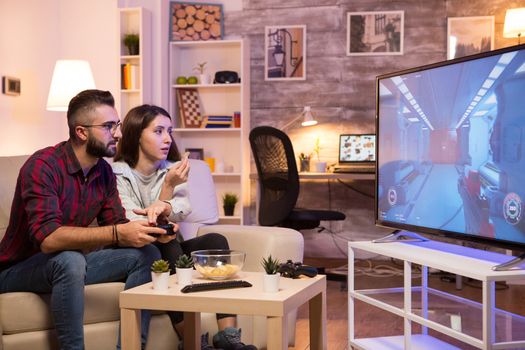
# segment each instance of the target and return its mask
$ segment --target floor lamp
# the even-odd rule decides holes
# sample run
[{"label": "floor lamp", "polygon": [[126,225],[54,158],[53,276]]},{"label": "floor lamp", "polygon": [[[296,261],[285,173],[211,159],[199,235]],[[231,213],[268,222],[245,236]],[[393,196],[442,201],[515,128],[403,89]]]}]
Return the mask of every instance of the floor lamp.
[{"label": "floor lamp", "polygon": [[83,90],[95,88],[95,84],[89,63],[83,60],[58,60],[55,65],[49,91],[46,109],[50,111],[60,111],[64,112],[68,110],[69,100]]},{"label": "floor lamp", "polygon": [[518,44],[520,44],[520,40],[521,36],[525,34],[525,8],[515,8],[513,9],[508,9],[506,12],[503,33],[503,37],[508,38],[513,38],[518,37]]}]

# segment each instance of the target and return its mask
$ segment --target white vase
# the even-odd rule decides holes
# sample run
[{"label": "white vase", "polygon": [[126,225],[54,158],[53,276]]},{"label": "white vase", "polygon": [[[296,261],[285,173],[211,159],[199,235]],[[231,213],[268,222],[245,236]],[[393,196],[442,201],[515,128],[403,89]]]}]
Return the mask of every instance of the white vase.
[{"label": "white vase", "polygon": [[207,74],[201,74],[200,76],[199,74],[200,84],[205,85],[210,84],[210,76]]},{"label": "white vase", "polygon": [[323,162],[319,161],[315,163],[316,172],[321,173],[322,173],[326,172],[327,164],[327,162]]},{"label": "white vase", "polygon": [[263,290],[264,292],[273,293],[278,292],[279,288],[280,274],[267,274],[263,275]]},{"label": "white vase", "polygon": [[192,280],[193,268],[176,268],[176,273],[177,283],[181,288],[187,285],[188,285],[192,284]]},{"label": "white vase", "polygon": [[169,272],[165,272],[161,273],[151,272],[152,279],[153,285],[153,289],[156,290],[160,291],[164,291],[168,289],[168,285],[170,273]]}]

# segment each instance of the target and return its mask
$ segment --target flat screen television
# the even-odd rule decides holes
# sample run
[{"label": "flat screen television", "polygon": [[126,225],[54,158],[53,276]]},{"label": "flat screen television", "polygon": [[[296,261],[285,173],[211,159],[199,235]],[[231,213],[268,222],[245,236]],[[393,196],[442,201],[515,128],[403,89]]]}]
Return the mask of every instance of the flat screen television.
[{"label": "flat screen television", "polygon": [[518,250],[525,251],[525,44],[379,76],[376,81],[377,93],[377,153],[376,224],[417,233],[436,234]]}]

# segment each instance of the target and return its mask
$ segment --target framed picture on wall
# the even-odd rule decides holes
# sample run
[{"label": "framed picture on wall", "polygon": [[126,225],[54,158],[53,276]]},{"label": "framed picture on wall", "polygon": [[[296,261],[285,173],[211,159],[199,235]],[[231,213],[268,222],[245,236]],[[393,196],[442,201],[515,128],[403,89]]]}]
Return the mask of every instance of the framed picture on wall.
[{"label": "framed picture on wall", "polygon": [[21,91],[21,83],[20,79],[12,77],[7,76],[3,76],[2,79],[2,92],[3,94],[15,96],[20,95]]},{"label": "framed picture on wall", "polygon": [[306,25],[293,25],[287,26],[283,25],[281,26],[269,26],[265,27],[265,80],[306,80]]},{"label": "framed picture on wall", "polygon": [[189,41],[212,40],[218,40],[222,39],[224,28],[224,24],[222,4],[210,3],[180,2],[175,0],[169,3],[170,23],[170,41]]},{"label": "framed picture on wall", "polygon": [[191,159],[204,160],[204,152],[202,148],[187,148],[186,147],[185,152],[188,152],[189,154],[188,158]]},{"label": "framed picture on wall", "polygon": [[404,11],[378,11],[376,12],[351,12],[347,13],[347,55],[403,55]]},{"label": "framed picture on wall", "polygon": [[465,56],[492,50],[494,49],[494,16],[475,16],[473,17],[449,17],[447,28],[447,59],[451,59]]}]

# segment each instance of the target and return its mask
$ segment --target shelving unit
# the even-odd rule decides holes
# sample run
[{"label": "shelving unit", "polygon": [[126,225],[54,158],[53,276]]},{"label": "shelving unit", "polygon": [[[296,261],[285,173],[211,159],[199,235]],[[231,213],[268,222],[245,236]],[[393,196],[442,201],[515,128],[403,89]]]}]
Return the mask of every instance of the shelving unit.
[{"label": "shelving unit", "polygon": [[[150,60],[151,52],[151,25],[150,14],[146,9],[139,7],[133,8],[119,8],[119,43],[120,53],[118,70],[119,68],[121,83],[123,79],[121,67],[122,64],[132,64],[135,68],[134,81],[133,88],[123,89],[122,83],[119,84],[120,94],[116,97],[117,109],[120,113],[122,119],[130,109],[144,103],[150,102],[151,98],[151,64]],[[123,43],[124,35],[134,33],[139,35],[139,55],[129,55],[128,49]]]},{"label": "shelving unit", "polygon": [[[212,173],[216,188],[218,206],[221,214],[219,223],[242,224],[246,223],[250,201],[249,194],[249,179],[250,151],[248,136],[250,128],[250,107],[249,103],[250,93],[250,65],[249,44],[246,39],[234,40],[200,41],[183,41],[171,42],[169,48],[169,64],[170,68],[169,83],[169,112],[174,118],[175,127],[173,135],[178,147],[182,153],[188,148],[203,148],[205,158],[215,158],[216,169],[221,162],[225,171]],[[240,127],[205,129],[207,128],[183,128],[179,114],[176,93],[178,88],[195,88],[198,92],[201,115],[229,115],[233,116],[234,112],[241,112],[241,122]],[[204,84],[184,85],[176,84],[177,77],[199,76],[194,68],[198,63],[206,62],[205,74],[210,75],[212,81],[216,71],[232,71],[237,72],[240,78],[240,83],[224,84]],[[237,194],[239,199],[234,212],[234,216],[223,216],[222,197],[225,192],[232,192]]]},{"label": "shelving unit", "polygon": [[[525,270],[518,270],[498,272],[492,270],[493,266],[509,260],[510,256],[461,246],[431,241],[395,243],[348,242],[348,286],[349,344],[356,349],[390,350],[397,349],[446,350],[451,349],[458,350],[463,348],[452,345],[430,334],[429,329],[479,349],[516,349],[525,347],[525,317],[501,310],[495,308],[495,281],[525,280]],[[354,274],[355,250],[361,250],[393,258],[402,260],[404,265],[404,282],[402,288],[390,288],[363,290],[355,290]],[[396,336],[361,338],[355,338],[355,329],[356,325],[354,304],[356,299],[401,317],[404,322],[404,334]],[[482,303],[459,297],[428,287],[428,267],[482,281]],[[421,286],[412,286],[412,264],[421,265]],[[412,334],[412,323],[421,325],[421,334]],[[457,310],[465,310],[464,315],[456,316],[456,323],[452,319],[452,315],[457,315]],[[457,316],[466,320],[458,328]]]}]

